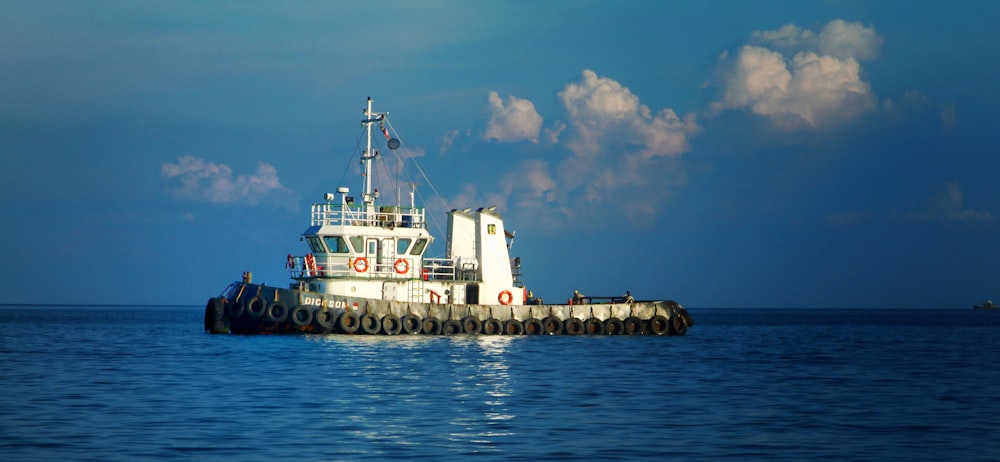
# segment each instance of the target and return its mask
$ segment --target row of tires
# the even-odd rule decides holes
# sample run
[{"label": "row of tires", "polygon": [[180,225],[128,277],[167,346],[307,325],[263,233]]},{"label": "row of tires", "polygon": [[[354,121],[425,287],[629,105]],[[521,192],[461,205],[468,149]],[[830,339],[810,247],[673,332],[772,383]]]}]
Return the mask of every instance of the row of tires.
[{"label": "row of tires", "polygon": [[228,321],[258,323],[262,321],[272,324],[289,324],[297,330],[308,332],[383,335],[415,334],[436,335],[474,334],[505,335],[685,335],[688,327],[683,316],[675,315],[668,318],[659,314],[647,320],[636,317],[599,319],[595,318],[586,319],[572,318],[564,320],[554,316],[522,320],[489,318],[484,320],[474,316],[468,316],[460,320],[423,317],[411,313],[401,317],[389,314],[380,317],[372,313],[360,314],[354,311],[347,311],[337,314],[324,309],[300,305],[290,308],[280,302],[265,303],[257,297],[247,303],[227,303],[221,298],[209,300],[209,305],[206,309],[206,329],[215,332],[209,325],[210,317],[216,319],[221,317],[212,313],[218,313],[224,309]]}]

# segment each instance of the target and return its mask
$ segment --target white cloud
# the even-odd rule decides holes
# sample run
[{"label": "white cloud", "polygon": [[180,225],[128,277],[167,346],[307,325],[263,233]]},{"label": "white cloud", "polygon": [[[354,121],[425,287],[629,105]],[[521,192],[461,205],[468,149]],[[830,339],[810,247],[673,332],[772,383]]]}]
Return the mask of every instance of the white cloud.
[{"label": "white cloud", "polygon": [[949,182],[930,199],[924,209],[908,213],[908,218],[918,221],[953,221],[974,222],[991,221],[995,218],[988,209],[977,210],[969,208],[965,209],[963,195],[957,182]]},{"label": "white cloud", "polygon": [[639,98],[617,81],[599,76],[591,70],[584,70],[580,81],[568,84],[558,95],[568,114],[574,135],[569,142],[571,149],[580,157],[589,157],[606,152],[608,147],[628,144],[638,146],[640,155],[646,158],[657,156],[676,156],[690,149],[687,137],[698,130],[693,113],[682,120],[669,108],[662,110],[654,116],[649,108],[639,102]]},{"label": "white cloud", "polygon": [[532,101],[509,96],[505,106],[498,93],[490,91],[489,96],[491,115],[486,131],[483,135],[483,139],[488,140],[493,139],[504,142],[512,142],[524,140],[528,140],[534,143],[538,143],[543,119],[537,112]]},{"label": "white cloud", "polygon": [[818,52],[822,54],[842,58],[853,58],[859,60],[872,60],[879,56],[883,40],[875,31],[873,27],[867,27],[857,22],[849,23],[840,19],[836,19],[827,24],[818,37]]},{"label": "white cloud", "polygon": [[552,174],[548,162],[544,160],[527,160],[520,163],[517,167],[502,178],[501,185],[504,196],[511,198],[505,204],[518,213],[521,217],[530,217],[532,225],[544,228],[554,228],[574,221],[576,215],[573,208],[568,205],[565,199],[558,196],[561,187]]},{"label": "white cloud", "polygon": [[451,149],[454,143],[454,139],[458,136],[460,130],[454,129],[447,131],[440,139],[441,148],[439,152],[443,154],[444,153]]},{"label": "white cloud", "polygon": [[751,35],[751,42],[772,49],[789,54],[793,54],[799,51],[806,50],[814,50],[817,48],[818,38],[814,32],[800,28],[793,24],[786,24],[777,30],[771,31],[754,31]]},{"label": "white cloud", "polygon": [[[598,204],[642,204],[641,207],[618,207],[624,214],[638,221],[653,215],[664,196],[665,186],[671,183],[671,176],[664,173],[668,161],[690,150],[688,138],[699,130],[694,114],[679,117],[672,109],[666,108],[655,113],[627,88],[612,79],[599,76],[591,70],[584,70],[579,80],[567,84],[558,94],[567,115],[567,122],[558,121],[544,131],[546,144],[563,144],[572,154],[560,160],[538,159],[524,161],[501,180],[504,202],[542,226],[551,227],[579,220],[582,214],[594,214]],[[502,106],[496,93],[490,93],[490,103],[495,112]],[[508,101],[517,101],[519,106],[535,108],[530,102],[511,97]],[[533,133],[537,135],[537,127],[533,126]],[[515,141],[523,138],[507,137]]]},{"label": "white cloud", "polygon": [[877,57],[881,39],[872,28],[835,19],[819,34],[789,24],[775,31],[754,32],[750,40],[757,45],[744,45],[733,60],[724,52],[720,57],[723,92],[722,100],[711,104],[715,112],[732,109],[743,109],[770,118],[775,124],[788,128],[797,128],[804,124],[816,128],[852,119],[877,107],[877,99],[873,94],[869,84],[861,79],[861,69],[857,59],[870,59]]},{"label": "white cloud", "polygon": [[551,145],[555,145],[559,142],[559,138],[562,132],[566,130],[567,126],[566,124],[558,120],[551,128],[546,128],[543,130],[545,142]]},{"label": "white cloud", "polygon": [[[224,164],[218,164],[190,155],[179,157],[176,163],[166,163],[162,165],[161,176],[168,179],[175,179],[180,182],[179,186],[171,189],[171,195],[181,199],[205,201],[215,203],[240,203],[250,205],[256,205],[266,200],[287,200],[291,192],[281,184],[276,169],[270,164],[259,162],[255,174],[234,176],[231,168]],[[294,204],[285,203],[289,207],[294,207]]]},{"label": "white cloud", "polygon": [[789,55],[794,55],[800,52],[809,51],[819,54],[842,58],[850,57],[860,61],[875,59],[879,56],[883,40],[871,26],[865,26],[860,23],[836,19],[828,23],[819,34],[792,24],[787,24],[774,31],[754,31],[751,35],[751,43]]}]

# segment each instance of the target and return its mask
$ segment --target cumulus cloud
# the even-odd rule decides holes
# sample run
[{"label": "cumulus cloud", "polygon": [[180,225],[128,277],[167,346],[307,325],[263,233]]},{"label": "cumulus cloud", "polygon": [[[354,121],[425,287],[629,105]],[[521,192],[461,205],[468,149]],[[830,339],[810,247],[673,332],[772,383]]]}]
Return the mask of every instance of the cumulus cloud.
[{"label": "cumulus cloud", "polygon": [[751,42],[770,49],[776,50],[782,53],[788,54],[792,54],[805,49],[816,49],[818,44],[818,38],[816,34],[809,30],[803,29],[793,24],[787,24],[776,30],[772,31],[754,31],[751,35]]},{"label": "cumulus cloud", "polygon": [[440,153],[444,153],[451,149],[454,143],[454,139],[458,136],[460,130],[453,129],[446,132],[440,139]]},{"label": "cumulus cloud", "polygon": [[505,105],[497,92],[489,92],[489,101],[491,116],[482,139],[489,140],[496,140],[504,142],[512,142],[524,140],[528,140],[534,143],[538,143],[543,119],[537,112],[533,103],[528,100],[509,96]]},{"label": "cumulus cloud", "polygon": [[856,22],[850,23],[837,19],[830,22],[818,36],[818,52],[822,54],[842,58],[853,58],[859,60],[872,60],[879,56],[883,40],[871,26],[865,26]]},{"label": "cumulus cloud", "polygon": [[[633,220],[640,221],[656,213],[657,206],[664,196],[664,187],[670,182],[665,170],[669,161],[690,150],[689,137],[700,130],[693,113],[680,117],[669,107],[654,112],[626,87],[613,79],[599,76],[592,70],[584,70],[579,80],[568,83],[558,94],[567,118],[567,122],[557,121],[543,131],[546,144],[560,145],[568,149],[571,155],[560,160],[536,159],[523,161],[501,180],[504,203],[533,218],[533,222],[550,227],[577,220],[582,210],[595,210],[595,205],[614,202]],[[505,107],[495,93],[490,93],[490,104],[494,111],[515,107],[530,108],[533,115],[535,106],[528,101],[510,97]],[[542,119],[539,115],[532,127],[531,133],[537,138]],[[518,141],[525,136],[496,137],[500,141]]]},{"label": "cumulus cloud", "polygon": [[[277,200],[288,199],[290,191],[281,184],[276,170],[272,165],[258,161],[257,171],[253,174],[234,176],[231,168],[224,164],[217,164],[198,157],[187,155],[178,158],[176,163],[164,163],[161,168],[161,177],[179,181],[179,186],[169,189],[172,195],[180,199],[204,201],[223,204],[236,203],[255,205],[268,200]],[[293,207],[293,205],[286,202],[286,206]]]},{"label": "cumulus cloud", "polygon": [[957,182],[949,182],[930,199],[924,209],[908,213],[908,218],[918,221],[952,221],[975,222],[991,221],[995,218],[988,209],[977,210],[969,208],[965,208],[963,194]]},{"label": "cumulus cloud", "polygon": [[570,148],[580,157],[589,157],[603,152],[607,146],[631,144],[639,147],[638,154],[645,158],[657,156],[675,156],[689,150],[688,135],[698,130],[693,113],[682,120],[669,107],[654,115],[648,107],[640,103],[638,97],[617,81],[597,75],[594,71],[584,70],[580,81],[568,84],[558,95],[566,110],[576,134],[570,141]]},{"label": "cumulus cloud", "polygon": [[560,136],[564,130],[566,130],[567,126],[564,122],[558,121],[550,128],[545,128],[543,131],[544,135],[544,139],[547,144],[554,145],[558,143]]},{"label": "cumulus cloud", "polygon": [[767,117],[775,123],[786,128],[796,128],[804,125],[816,128],[852,119],[877,107],[877,100],[868,83],[862,80],[859,60],[872,59],[878,56],[881,40],[873,28],[834,19],[819,34],[790,24],[774,31],[757,31],[752,34],[751,43],[742,47],[732,59],[728,53],[723,53],[720,60],[723,94],[721,100],[713,103],[711,107],[716,112],[733,109],[744,110]]},{"label": "cumulus cloud", "polygon": [[511,199],[504,204],[517,211],[522,215],[532,217],[532,224],[544,228],[554,228],[574,221],[576,217],[574,210],[559,194],[562,188],[553,175],[548,161],[535,159],[521,162],[515,169],[504,176],[501,181],[502,195]]},{"label": "cumulus cloud", "polygon": [[851,58],[862,61],[874,59],[879,56],[883,40],[871,26],[866,26],[856,22],[852,23],[837,19],[827,24],[819,34],[792,24],[787,24],[774,31],[756,31],[751,34],[751,43],[781,52],[786,55],[792,55],[805,51],[841,58]]}]

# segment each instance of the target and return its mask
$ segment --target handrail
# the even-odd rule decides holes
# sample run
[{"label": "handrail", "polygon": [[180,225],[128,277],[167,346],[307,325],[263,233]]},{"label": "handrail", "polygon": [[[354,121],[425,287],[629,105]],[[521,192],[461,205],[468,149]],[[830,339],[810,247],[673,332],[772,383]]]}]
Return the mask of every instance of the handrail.
[{"label": "handrail", "polygon": [[[347,278],[408,279],[441,280],[463,280],[456,268],[455,260],[451,258],[423,258],[421,263],[420,257],[403,257],[382,259],[365,257],[366,263],[357,263],[356,259],[363,258],[345,254],[317,254],[313,256],[315,263],[315,270],[309,270],[306,266],[306,256],[292,256],[293,267],[288,269],[291,278],[298,280],[314,278]],[[406,264],[396,262],[401,259]],[[364,271],[357,270],[364,267]]]},{"label": "handrail", "polygon": [[312,205],[311,212],[311,226],[335,225],[397,227],[426,229],[425,209],[420,207],[383,206],[375,210],[367,210],[362,206],[348,206],[344,207],[336,204],[322,203]]},{"label": "handrail", "polygon": [[[314,269],[308,268],[306,264],[306,256],[292,256],[293,268],[287,268],[292,279],[298,280],[316,278],[346,278],[351,277],[360,278],[397,279],[416,279],[422,276],[418,269],[419,263],[419,258],[400,257],[390,260],[382,260],[375,258],[359,257],[343,254],[317,254],[313,256],[315,264]],[[401,259],[406,263],[396,263]],[[364,262],[357,261],[364,258]]]},{"label": "handrail", "polygon": [[423,272],[427,275],[427,280],[456,280],[456,266],[454,260],[450,258],[424,258]]},{"label": "handrail", "polygon": [[583,296],[583,304],[606,304],[627,303],[625,296]]}]

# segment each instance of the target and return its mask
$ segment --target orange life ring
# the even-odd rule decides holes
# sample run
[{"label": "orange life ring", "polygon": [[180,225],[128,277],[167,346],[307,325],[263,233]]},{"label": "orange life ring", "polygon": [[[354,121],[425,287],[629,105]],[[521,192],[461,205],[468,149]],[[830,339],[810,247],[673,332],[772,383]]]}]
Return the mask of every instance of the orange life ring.
[{"label": "orange life ring", "polygon": [[409,269],[409,263],[404,259],[400,258],[395,261],[394,266],[394,270],[399,274],[406,274]]},{"label": "orange life ring", "polygon": [[356,272],[362,273],[366,272],[369,267],[369,263],[366,257],[359,257],[354,260],[352,265]]},{"label": "orange life ring", "polygon": [[294,269],[295,267],[295,262],[294,257],[290,254],[288,254],[286,262],[286,268],[290,269]]},{"label": "orange life ring", "polygon": [[508,290],[504,290],[499,293],[498,297],[498,301],[503,305],[508,305],[512,303],[513,297],[512,293]]}]

